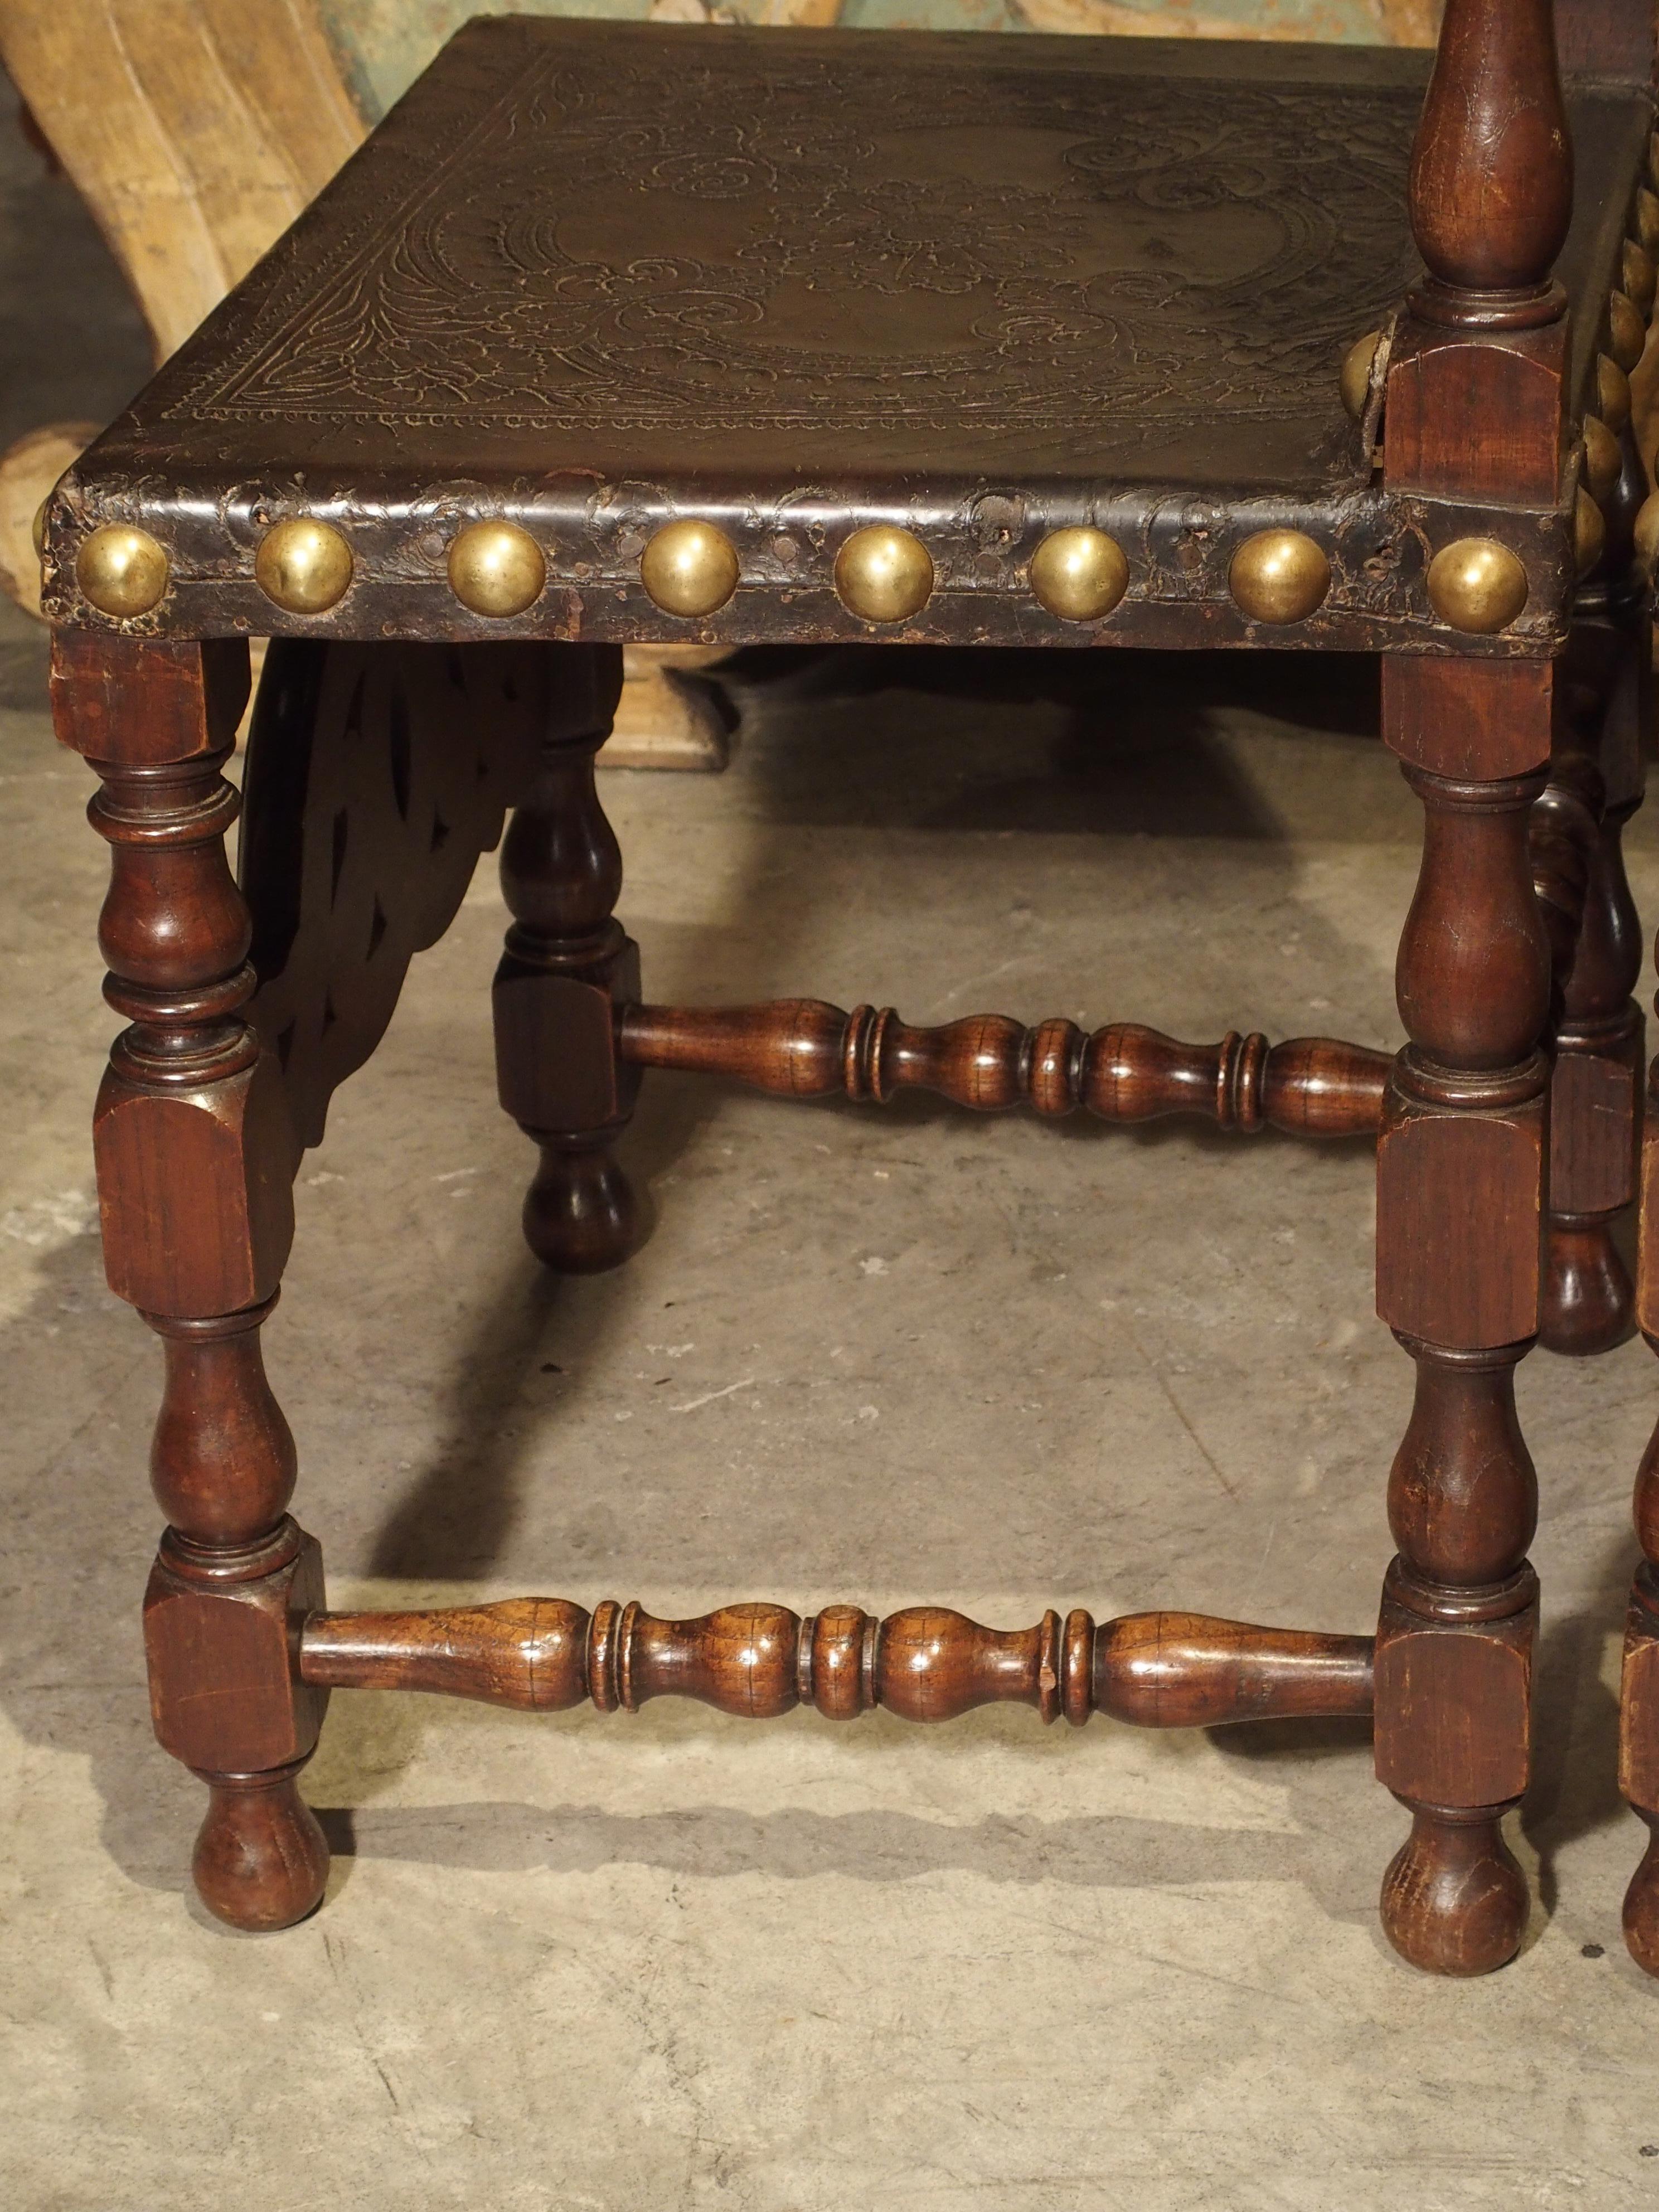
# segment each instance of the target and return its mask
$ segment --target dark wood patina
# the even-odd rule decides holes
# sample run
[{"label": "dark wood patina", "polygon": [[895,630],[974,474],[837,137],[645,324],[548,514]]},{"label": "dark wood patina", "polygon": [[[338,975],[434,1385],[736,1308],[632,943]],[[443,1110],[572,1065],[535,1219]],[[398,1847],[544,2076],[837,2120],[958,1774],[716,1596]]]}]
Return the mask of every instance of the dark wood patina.
[{"label": "dark wood patina", "polygon": [[[503,634],[457,606],[445,573],[449,544],[469,520],[501,516],[526,528],[547,558],[545,591],[506,628],[521,636],[738,644],[896,636],[914,643],[1444,648],[1425,584],[1432,550],[1478,528],[1514,547],[1534,578],[1529,607],[1481,653],[1558,650],[1572,566],[1571,499],[1558,469],[1492,503],[1376,480],[1370,420],[1350,421],[1332,372],[1356,338],[1389,325],[1418,267],[1403,193],[1426,60],[1410,52],[1049,38],[750,32],[522,20],[476,22],[459,37],[318,203],[64,483],[48,531],[46,605],[56,621],[97,620],[71,584],[78,543],[98,523],[139,524],[167,546],[172,585],[145,629],[197,637],[243,631],[441,639]],[[1574,307],[1569,399],[1588,392],[1650,120],[1644,92],[1583,80],[1571,100],[1581,213],[1559,264]],[[350,541],[355,580],[324,623],[275,611],[253,579],[254,548],[274,520],[323,514]],[[936,581],[926,607],[890,629],[850,615],[831,585],[839,544],[866,523],[902,523],[928,547]],[[717,522],[738,550],[742,582],[726,607],[700,619],[665,616],[641,587],[639,557],[654,529],[686,513]],[[1253,533],[1283,527],[1309,534],[1330,559],[1330,591],[1306,621],[1270,629],[1239,609],[1227,588],[1232,556]],[[1129,557],[1128,592],[1109,617],[1078,624],[1049,615],[1029,589],[1029,561],[1047,532],[1082,524],[1106,530]]]},{"label": "dark wood patina", "polygon": [[[1413,1823],[1383,1883],[1382,1924],[1407,1959],[1449,1974],[1498,1966],[1518,1947],[1528,1893],[1501,1829],[1529,1773],[1536,1480],[1515,1413],[1514,1370],[1534,1340],[1590,1352],[1628,1331],[1632,1295],[1612,1233],[1632,1199],[1643,1035],[1620,830],[1639,801],[1657,508],[1644,508],[1626,385],[1653,307],[1652,25],[1644,0],[1562,0],[1563,92],[1547,0],[1450,0],[1433,70],[1410,54],[1128,41],[685,30],[507,19],[470,26],[303,220],[58,488],[45,526],[59,732],[102,778],[93,819],[115,850],[101,938],[123,1031],[97,1105],[97,1142],[109,1279],[164,1338],[168,1378],[152,1465],[167,1527],[145,1608],[158,1735],[210,1786],[197,1876],[211,1909],[238,1927],[286,1925],[321,1896],[327,1851],[295,1786],[333,1686],[431,1689],[540,1711],[687,1693],[735,1713],[896,1711],[939,1720],[993,1698],[1161,1725],[1374,1711],[1378,1772]],[[1378,1143],[1378,1310],[1416,1364],[1416,1401],[1388,1489],[1395,1544],[1374,1639],[1156,1613],[989,1630],[947,1608],[729,1607],[693,1622],[550,1598],[428,1613],[329,1612],[317,1547],[288,1516],[295,1455],[258,1349],[293,1235],[290,1179],[337,1085],[374,1050],[413,953],[438,937],[510,807],[501,868],[513,922],[494,989],[501,1099],[540,1149],[525,1229],[550,1265],[583,1271],[625,1258],[638,1217],[616,1149],[647,1068],[697,1069],[793,1099],[927,1088],[968,1106],[1132,1121],[1165,1112]],[[858,641],[1381,649],[1384,733],[1425,812],[1422,870],[1399,948],[1400,1053],[1320,1038],[1184,1045],[1147,1028],[975,1015],[933,1030],[808,999],[726,1009],[653,1003],[617,909],[623,867],[591,771],[616,702],[622,642]],[[1626,1793],[1659,1827],[1659,1476],[1646,1473],[1625,1705]],[[239,882],[222,846],[239,801],[221,772],[246,685],[245,636],[276,634],[253,726]],[[1659,1971],[1659,1867],[1650,1855],[1629,1904],[1632,1948]],[[1641,1319],[1659,1349],[1659,1246],[1645,1268]]]}]

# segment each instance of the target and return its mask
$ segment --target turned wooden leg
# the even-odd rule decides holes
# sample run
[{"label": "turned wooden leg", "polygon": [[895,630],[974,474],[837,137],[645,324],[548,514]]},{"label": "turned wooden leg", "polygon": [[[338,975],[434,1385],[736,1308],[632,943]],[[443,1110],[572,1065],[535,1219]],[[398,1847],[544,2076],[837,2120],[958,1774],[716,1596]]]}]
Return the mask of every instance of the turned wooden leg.
[{"label": "turned wooden leg", "polygon": [[[1385,1583],[1376,1654],[1376,1753],[1378,1777],[1412,1811],[1413,1832],[1384,1878],[1381,1915],[1390,1942],[1413,1964],[1447,1974],[1474,1974],[1502,1965],[1518,1948],[1527,1915],[1527,1889],[1499,1826],[1528,1782],[1537,1583],[1525,1556],[1536,1522],[1536,1478],[1515,1416],[1513,1373],[1538,1328],[1547,1063],[1536,1042],[1548,1012],[1549,954],[1527,858],[1527,823],[1548,749],[1551,669],[1491,669],[1473,684],[1455,664],[1384,665],[1384,730],[1425,811],[1422,872],[1400,945],[1397,996],[1408,1035],[1385,1102],[1378,1156],[1378,1309],[1418,1364],[1414,1411],[1391,1473],[1388,1505],[1398,1552]],[[1449,777],[1424,766],[1442,746],[1484,768],[1540,767],[1534,773]]]},{"label": "turned wooden leg", "polygon": [[1641,801],[1643,769],[1642,737],[1650,683],[1644,622],[1640,649],[1627,627],[1602,612],[1578,619],[1561,676],[1558,731],[1596,770],[1607,794],[1589,857],[1582,924],[1562,988],[1551,1091],[1548,1231],[1540,1339],[1553,1352],[1585,1355],[1610,1348],[1632,1333],[1633,1292],[1613,1232],[1635,1198],[1644,1044],[1642,1011],[1632,997],[1641,968],[1639,927],[1622,860],[1622,829]]},{"label": "turned wooden leg", "polygon": [[296,1474],[294,1441],[264,1377],[258,1331],[275,1298],[242,1312],[201,1322],[145,1316],[164,1340],[167,1382],[152,1451],[152,1484],[169,1521],[145,1597],[144,1626],[157,1739],[210,1785],[209,1805],[192,1864],[199,1894],[217,1917],[246,1930],[280,1929],[306,1916],[321,1899],[328,1866],[327,1845],[295,1783],[315,1745],[327,1698],[293,1680],[292,1620],[325,1602],[320,1550],[285,1513]]},{"label": "turned wooden leg", "polygon": [[524,1204],[524,1230],[532,1249],[547,1266],[568,1273],[602,1272],[625,1260],[637,1238],[637,1207],[632,1189],[611,1147],[631,1114],[640,1077],[617,1060],[614,1008],[639,995],[638,951],[612,914],[623,883],[620,849],[596,794],[593,760],[610,728],[622,682],[619,649],[584,646],[550,647],[556,664],[538,780],[514,815],[503,844],[501,881],[513,917],[493,993],[499,1089],[502,1107],[541,1147],[540,1166]]},{"label": "turned wooden leg", "polygon": [[106,1268],[112,1289],[141,1310],[164,1341],[167,1378],[150,1461],[154,1490],[168,1520],[143,1607],[153,1715],[160,1742],[209,1784],[209,1809],[196,1846],[194,1872],[203,1900],[221,1918],[248,1930],[283,1927],[311,1911],[322,1894],[329,1855],[295,1778],[314,1747],[327,1693],[297,1682],[289,1614],[323,1603],[320,1554],[285,1512],[295,1479],[293,1439],[265,1382],[258,1340],[291,1243],[293,1142],[276,1065],[240,1013],[253,989],[248,914],[228,868],[222,839],[238,812],[237,793],[220,775],[248,687],[246,645],[161,644],[64,633],[54,643],[53,692],[58,732],[103,778],[90,817],[112,848],[112,885],[100,925],[108,1000],[131,1024],[115,1041],[95,1109],[94,1140]]},{"label": "turned wooden leg", "polygon": [[[1656,1427],[1638,1469],[1634,1498],[1634,1525],[1643,1556],[1634,1577],[1627,1616],[1620,1692],[1620,1785],[1624,1796],[1650,1829],[1649,1838],[1624,1900],[1624,1929],[1630,1953],[1647,1972],[1659,1977],[1659,1427]],[[1659,1356],[1659,1060],[1650,1073],[1642,1155],[1642,1201],[1637,1300],[1638,1322],[1648,1347]]]},{"label": "turned wooden leg", "polygon": [[[1659,1428],[1644,1455],[1636,1486],[1635,1521],[1644,1557],[1633,1581],[1626,1625],[1620,1697],[1620,1784],[1622,1794],[1650,1829],[1645,1849],[1625,1896],[1623,1921],[1626,1941],[1634,1960],[1650,1973],[1659,1977]],[[1650,1349],[1659,1355],[1659,1228],[1651,1213],[1658,1163],[1649,1158],[1644,1172],[1644,1214],[1640,1269],[1644,1334]],[[1650,1113],[1659,1113],[1650,1093]]]},{"label": "turned wooden leg", "polygon": [[1503,1964],[1518,1947],[1528,1910],[1524,1878],[1502,1837],[1500,1821],[1526,1786],[1532,1649],[1536,1627],[1537,1583],[1523,1556],[1536,1521],[1536,1480],[1515,1414],[1512,1372],[1526,1345],[1468,1353],[1401,1338],[1419,1367],[1413,1418],[1390,1474],[1389,1519],[1399,1552],[1388,1573],[1378,1633],[1376,1757],[1379,1776],[1413,1811],[1413,1832],[1384,1875],[1382,1925],[1401,1955],[1430,1971],[1472,1975]]}]

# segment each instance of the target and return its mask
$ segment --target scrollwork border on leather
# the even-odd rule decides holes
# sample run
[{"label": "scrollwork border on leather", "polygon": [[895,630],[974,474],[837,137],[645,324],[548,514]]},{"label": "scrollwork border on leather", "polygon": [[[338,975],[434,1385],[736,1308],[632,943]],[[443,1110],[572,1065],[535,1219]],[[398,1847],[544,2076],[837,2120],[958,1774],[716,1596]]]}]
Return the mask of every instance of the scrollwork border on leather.
[{"label": "scrollwork border on leather", "polygon": [[[1401,193],[1418,101],[1409,88],[1185,78],[1171,85],[1102,72],[927,67],[843,48],[830,69],[793,59],[738,73],[713,40],[688,70],[681,47],[627,46],[613,59],[543,39],[480,41],[442,137],[417,149],[390,132],[381,155],[337,186],[345,232],[325,263],[299,252],[277,268],[246,340],[170,403],[167,419],[488,423],[511,431],[840,428],[850,434],[954,421],[1026,430],[1137,417],[1171,427],[1213,416],[1317,420],[1330,413],[1330,361],[1353,330],[1385,312],[1415,269]],[[938,307],[938,350],[880,363],[878,349],[803,343],[778,324],[781,301],[799,314],[811,293],[879,319],[898,295]],[[1277,240],[1265,261],[1195,277],[1170,237],[1224,203]],[[1029,145],[1036,179],[965,173],[973,149]],[[722,209],[719,252],[685,251],[684,208]],[[653,201],[663,251],[635,250],[654,228],[636,196]],[[1132,265],[1089,270],[1129,240]]]}]

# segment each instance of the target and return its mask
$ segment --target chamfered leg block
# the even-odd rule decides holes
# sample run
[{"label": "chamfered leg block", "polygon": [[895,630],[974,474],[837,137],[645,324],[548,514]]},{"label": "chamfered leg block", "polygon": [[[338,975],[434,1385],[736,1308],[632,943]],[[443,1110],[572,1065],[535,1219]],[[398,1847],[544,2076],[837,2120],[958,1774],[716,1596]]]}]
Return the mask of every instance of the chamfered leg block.
[{"label": "chamfered leg block", "polygon": [[242,1929],[278,1929],[304,1917],[320,1899],[329,1861],[325,1840],[295,1783],[316,1742],[327,1693],[299,1684],[290,1654],[291,1617],[324,1600],[319,1553],[286,1513],[296,1475],[293,1438],[264,1378],[259,1341],[291,1242],[293,1141],[276,1067],[240,1013],[254,989],[249,916],[227,865],[222,836],[237,814],[238,795],[221,774],[248,689],[246,644],[171,643],[60,633],[52,679],[57,730],[102,779],[89,814],[112,848],[112,884],[99,928],[108,1000],[130,1022],[115,1041],[95,1110],[94,1142],[106,1267],[112,1288],[142,1310],[166,1347],[166,1386],[151,1454],[152,1483],[167,1522],[145,1601],[145,1638],[157,1739],[209,1785],[209,1805],[193,1857],[198,1889],[213,1913]]},{"label": "chamfered leg block", "polygon": [[[1377,1308],[1417,1363],[1414,1410],[1390,1474],[1388,1507],[1397,1553],[1386,1579],[1375,1660],[1377,1775],[1411,1810],[1412,1833],[1384,1876],[1381,1914],[1389,1940],[1413,1964],[1449,1974],[1475,1974],[1500,1966],[1519,1948],[1527,1915],[1527,1887],[1500,1828],[1528,1782],[1537,1583],[1525,1555],[1537,1520],[1536,1478],[1514,1413],[1513,1374],[1540,1328],[1550,1061],[1540,1047],[1552,1007],[1552,951],[1528,858],[1528,823],[1552,757],[1557,689],[1553,662],[1492,661],[1455,653],[1384,658],[1382,727],[1425,811],[1421,869],[1397,954],[1397,999],[1407,1035],[1384,1106],[1378,1152]],[[1392,336],[1384,397],[1383,478],[1389,489],[1426,503],[1560,496],[1568,372],[1566,293],[1551,274],[1571,219],[1573,174],[1548,0],[1449,0],[1413,152],[1408,198],[1413,239],[1427,268]],[[1441,602],[1472,632],[1488,620],[1464,584],[1503,569],[1501,550],[1486,537],[1468,541],[1440,581]]]},{"label": "chamfered leg block", "polygon": [[[1425,811],[1422,868],[1398,952],[1397,996],[1410,1041],[1395,1062],[1378,1149],[1377,1309],[1417,1364],[1414,1409],[1390,1474],[1388,1510],[1397,1552],[1386,1582],[1376,1652],[1376,1757],[1378,1777],[1410,1809],[1413,1827],[1382,1884],[1382,1925],[1394,1946],[1413,1964],[1447,1974],[1475,1974],[1503,1964],[1519,1946],[1527,1912],[1527,1889],[1499,1825],[1527,1786],[1537,1583],[1525,1556],[1537,1519],[1536,1478],[1515,1414],[1513,1371],[1538,1330],[1548,1063],[1537,1044],[1549,1007],[1549,948],[1532,885],[1526,830],[1549,750],[1551,668],[1497,672],[1471,690],[1452,664],[1384,664],[1384,731]],[[1522,771],[1449,776],[1423,764],[1456,745],[1458,763]],[[1473,732],[1458,724],[1471,708],[1485,719]]]},{"label": "chamfered leg block", "polygon": [[503,843],[501,870],[504,896],[514,918],[494,983],[493,999],[499,1093],[503,1108],[540,1146],[540,1164],[524,1204],[524,1231],[532,1252],[561,1273],[598,1273],[622,1263],[639,1234],[634,1190],[611,1149],[630,1116],[641,1079],[617,1052],[617,1008],[640,997],[638,950],[612,914],[622,884],[621,852],[594,786],[594,757],[610,731],[623,679],[620,649],[599,646],[550,647],[556,665],[536,781],[514,812]]}]

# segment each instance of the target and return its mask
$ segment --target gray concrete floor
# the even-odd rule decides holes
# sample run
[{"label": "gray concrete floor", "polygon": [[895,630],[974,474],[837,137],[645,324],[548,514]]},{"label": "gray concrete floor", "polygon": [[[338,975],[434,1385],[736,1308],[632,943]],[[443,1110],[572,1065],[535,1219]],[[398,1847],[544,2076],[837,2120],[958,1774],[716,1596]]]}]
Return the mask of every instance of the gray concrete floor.
[{"label": "gray concrete floor", "polygon": [[[136,1611],[156,1524],[143,1474],[159,1354],[100,1284],[86,1121],[107,1036],[92,936],[106,856],[80,817],[88,781],[47,735],[39,634],[0,623],[0,775],[12,824],[0,963],[0,1310],[6,1541],[0,1656],[0,2202],[36,2212],[459,2207],[470,2212],[827,2212],[899,2202],[935,2212],[1221,2212],[1638,2206],[1659,2181],[1658,1992],[1625,1959],[1617,1913],[1639,1834],[1614,1792],[1614,1682],[1632,1474],[1659,1395],[1639,1344],[1587,1366],[1534,1355],[1519,1389],[1543,1485],[1540,1761],[1515,1839],[1540,1899],[1521,1959],[1477,1984],[1429,1982],[1394,1960],[1373,1921],[1379,1873],[1406,1826],[1350,1726],[1152,1737],[1096,1721],[1081,1736],[1003,1710],[923,1732],[878,1716],[840,1730],[800,1713],[760,1729],[682,1704],[539,1722],[424,1699],[340,1694],[307,1782],[338,1854],[324,1911],[279,1938],[234,1939],[205,1921],[185,1875],[202,1792],[149,1741]],[[551,1287],[517,1240],[528,1148],[492,1102],[486,990],[504,918],[488,865],[453,932],[417,965],[391,1036],[301,1173],[299,1239],[269,1358],[302,1449],[301,1515],[325,1541],[335,1598],[406,1604],[531,1589],[693,1612],[731,1598],[952,1601],[1000,1624],[1172,1602],[1267,1620],[1369,1628],[1387,1551],[1382,1485],[1408,1407],[1409,1366],[1371,1315],[1372,1176],[1365,1149],[968,1118],[910,1100],[888,1111],[790,1107],[665,1077],[651,1081],[624,1151],[658,1217],[639,1259],[609,1279]],[[1365,668],[1068,661],[1063,672],[899,656],[823,676],[751,670],[738,764],[725,778],[608,777],[653,994],[892,999],[914,1019],[981,1010],[1151,1020],[1198,1038],[1236,1023],[1392,1042],[1391,948],[1415,871],[1414,809],[1375,741]],[[1659,914],[1659,819],[1632,836],[1638,898]]]},{"label": "gray concrete floor", "polygon": [[[682,1704],[539,1722],[424,1699],[340,1694],[307,1783],[340,1853],[323,1913],[280,1938],[235,1940],[204,1921],[184,1875],[201,1792],[149,1743],[135,1612],[155,1522],[142,1474],[157,1353],[100,1283],[85,1121],[106,1035],[91,939],[104,855],[81,821],[83,771],[52,750],[19,640],[0,741],[14,835],[3,1044],[10,1134],[0,1208],[9,1533],[3,1678],[5,1917],[0,1937],[10,2203],[59,2212],[169,2206],[739,2207],[792,2212],[902,2199],[933,2209],[1625,2206],[1648,2200],[1659,2132],[1654,1991],[1624,1958],[1617,1910],[1638,1835],[1613,1791],[1614,1675],[1630,1477],[1659,1394],[1640,1345],[1587,1366],[1534,1355],[1520,1391],[1544,1486],[1540,1772],[1515,1837],[1542,1899],[1523,1956],[1486,1983],[1433,1984],[1396,1963],[1373,1924],[1378,1874],[1404,1827],[1352,1726],[1152,1737],[1096,1721],[1081,1737],[1004,1710],[928,1733],[878,1717],[841,1730],[800,1714],[760,1729]],[[1381,1485],[1407,1407],[1409,1367],[1370,1314],[1371,1171],[1364,1149],[967,1118],[945,1109],[793,1108],[672,1078],[652,1080],[625,1150],[658,1214],[646,1249],[614,1278],[551,1288],[517,1242],[527,1148],[492,1102],[486,990],[504,916],[486,865],[453,931],[417,965],[391,1036],[301,1173],[300,1236],[269,1358],[304,1458],[300,1510],[325,1544],[336,1598],[410,1603],[529,1589],[696,1611],[729,1598],[949,1600],[1005,1626],[1075,1601],[1107,1612],[1169,1601],[1272,1620],[1366,1628],[1387,1553]],[[994,666],[1006,696],[962,696],[963,665],[894,655],[895,690],[861,694],[859,671],[751,685],[738,763],[725,778],[607,777],[652,991],[726,999],[811,989],[941,1018],[976,1008],[1150,1018],[1201,1037],[1235,1020],[1389,1040],[1391,945],[1415,868],[1413,807],[1373,740],[1364,669],[1096,663],[1097,698],[1021,698],[1022,666]],[[1659,908],[1659,839],[1634,833],[1638,896]]]}]

